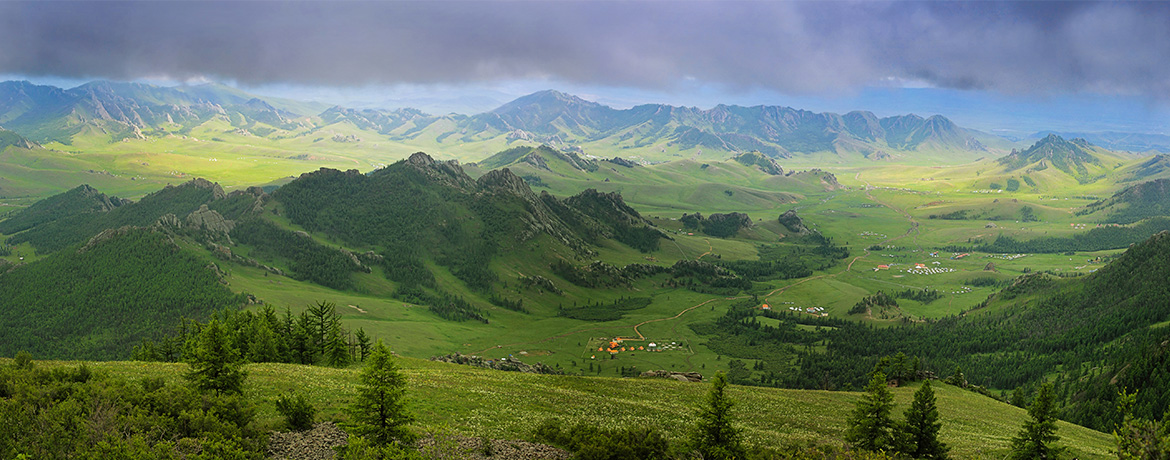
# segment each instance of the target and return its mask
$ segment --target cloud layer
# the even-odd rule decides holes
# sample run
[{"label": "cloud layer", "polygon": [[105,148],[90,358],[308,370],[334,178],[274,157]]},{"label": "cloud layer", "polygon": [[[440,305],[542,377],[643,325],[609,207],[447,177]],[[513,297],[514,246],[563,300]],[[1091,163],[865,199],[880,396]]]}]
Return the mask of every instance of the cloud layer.
[{"label": "cloud layer", "polygon": [[736,88],[763,88],[789,93],[829,93],[877,85],[925,84],[939,87],[988,90],[1011,94],[1058,94],[1081,93],[1142,95],[1170,100],[1170,6],[1163,3],[1036,3],[718,2],[540,2],[141,2],[48,2],[0,4],[0,73],[82,78],[205,78],[234,80],[244,84],[291,83],[315,85],[476,82],[525,78],[550,78],[585,84],[663,89],[693,80]]}]

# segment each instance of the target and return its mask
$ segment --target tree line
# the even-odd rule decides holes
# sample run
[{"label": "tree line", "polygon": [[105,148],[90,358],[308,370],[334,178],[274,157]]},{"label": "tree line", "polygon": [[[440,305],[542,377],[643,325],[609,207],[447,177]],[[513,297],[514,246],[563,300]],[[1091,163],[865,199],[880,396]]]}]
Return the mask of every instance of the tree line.
[{"label": "tree line", "polygon": [[345,367],[352,363],[362,361],[369,355],[371,343],[369,336],[361,328],[351,331],[343,327],[335,303],[320,301],[310,305],[298,315],[294,315],[287,307],[281,315],[268,305],[255,312],[226,310],[216,313],[209,322],[203,323],[187,319],[178,324],[170,334],[153,339],[143,339],[131,352],[131,359],[144,361],[181,362],[189,360],[199,349],[199,341],[213,323],[244,362],[272,362]]}]

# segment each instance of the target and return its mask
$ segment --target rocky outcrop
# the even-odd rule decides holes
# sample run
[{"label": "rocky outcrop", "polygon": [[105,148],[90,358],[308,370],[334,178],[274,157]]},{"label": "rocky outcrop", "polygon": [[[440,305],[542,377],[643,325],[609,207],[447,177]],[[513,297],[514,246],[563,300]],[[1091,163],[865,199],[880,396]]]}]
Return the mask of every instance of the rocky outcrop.
[{"label": "rocky outcrop", "polygon": [[180,220],[173,214],[168,213],[160,217],[156,222],[156,226],[172,230],[177,230],[183,228],[183,222]]},{"label": "rocky outcrop", "polygon": [[785,227],[788,231],[798,235],[806,235],[812,232],[804,224],[801,218],[797,215],[796,211],[793,209],[787,211],[780,215],[778,219],[779,223]]},{"label": "rocky outcrop", "polygon": [[83,253],[88,251],[94,247],[108,240],[125,235],[139,228],[136,227],[128,226],[118,228],[104,230],[93,237],[83,246],[78,251],[78,253]]},{"label": "rocky outcrop", "polygon": [[632,225],[646,223],[645,219],[634,209],[626,204],[620,193],[616,192],[601,192],[591,188],[565,199],[566,204],[594,218],[609,224],[623,223]]},{"label": "rocky outcrop", "polygon": [[564,292],[555,285],[552,281],[545,277],[538,275],[527,276],[521,275],[519,279],[521,285],[526,288],[535,289],[542,291],[547,291],[559,295],[564,295]]},{"label": "rocky outcrop", "polygon": [[610,163],[628,168],[633,168],[639,166],[639,164],[629,160],[618,157],[614,157],[613,159],[603,160]]},{"label": "rocky outcrop", "polygon": [[550,235],[571,248],[583,248],[584,246],[571,229],[562,222],[540,197],[535,194],[523,179],[511,172],[507,167],[503,169],[490,171],[476,181],[477,191],[477,199],[492,199],[491,195],[505,199],[518,199],[523,202],[526,213],[518,216],[523,222],[520,232],[516,236],[519,241],[527,241],[543,233]]},{"label": "rocky outcrop", "polygon": [[202,178],[196,178],[179,186],[182,187],[187,186],[212,190],[213,194],[213,200],[218,200],[226,198],[227,195],[219,184],[207,180]]},{"label": "rocky outcrop", "polygon": [[226,219],[216,211],[209,209],[207,205],[203,204],[199,209],[187,216],[186,221],[187,226],[219,234],[229,234],[236,224],[232,221]]},{"label": "rocky outcrop", "polygon": [[440,356],[430,358],[431,361],[444,362],[505,371],[528,373],[562,375],[563,371],[551,367],[539,362],[533,365],[526,364],[515,358],[488,359],[477,356],[465,355],[458,353],[448,355]]},{"label": "rocky outcrop", "polygon": [[737,162],[746,166],[753,166],[766,174],[773,175],[783,175],[785,170],[773,159],[757,151],[758,152],[750,152],[739,155],[732,159]]},{"label": "rocky outcrop", "polygon": [[662,370],[653,370],[644,372],[638,377],[645,378],[660,378],[671,379],[683,382],[702,382],[702,374],[695,372],[677,372]]},{"label": "rocky outcrop", "polygon": [[430,181],[469,191],[475,186],[475,180],[466,174],[457,161],[453,160],[447,161],[437,161],[425,153],[419,152],[413,154],[406,160],[405,164],[413,169]]}]

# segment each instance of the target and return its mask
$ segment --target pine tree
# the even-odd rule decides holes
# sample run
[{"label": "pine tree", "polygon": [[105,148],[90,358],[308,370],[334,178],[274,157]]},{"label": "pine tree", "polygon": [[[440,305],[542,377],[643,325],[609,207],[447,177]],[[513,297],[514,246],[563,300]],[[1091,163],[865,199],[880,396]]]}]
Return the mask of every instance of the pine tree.
[{"label": "pine tree", "polygon": [[299,364],[314,364],[316,360],[316,356],[318,351],[314,345],[313,340],[314,333],[307,314],[303,313],[293,322],[290,338],[291,343],[290,348],[293,355]]},{"label": "pine tree", "polygon": [[198,336],[197,343],[189,357],[189,371],[183,376],[201,391],[212,391],[216,393],[240,393],[247,374],[242,369],[242,360],[238,352],[232,345],[221,323],[217,320],[212,320]]},{"label": "pine tree", "polygon": [[846,440],[854,444],[859,449],[874,451],[887,449],[893,445],[893,429],[894,423],[891,417],[891,413],[893,406],[893,396],[888,387],[885,374],[881,372],[875,372],[866,388],[867,394],[858,402],[848,421],[848,428],[846,434]]},{"label": "pine tree", "polygon": [[397,368],[389,351],[379,339],[369,356],[362,370],[357,397],[348,410],[353,419],[353,433],[367,438],[378,445],[387,445],[397,441],[409,441],[410,431],[405,427],[415,419],[408,411],[405,404],[406,378]]},{"label": "pine tree", "polygon": [[953,374],[947,378],[946,383],[964,388],[968,387],[968,383],[964,374],[961,367],[957,367]]},{"label": "pine tree", "polygon": [[914,399],[909,409],[905,413],[905,423],[901,425],[904,441],[901,451],[914,458],[937,459],[945,459],[949,448],[937,438],[941,426],[935,395],[928,379],[914,394]]},{"label": "pine tree", "polygon": [[703,459],[728,459],[741,458],[745,457],[745,451],[741,443],[741,434],[739,429],[734,426],[731,410],[735,402],[726,395],[727,377],[721,372],[717,372],[712,380],[712,386],[706,398],[706,403],[698,415],[699,419],[696,428],[691,436],[691,444]]},{"label": "pine tree", "polygon": [[324,301],[318,301],[316,304],[309,306],[306,312],[308,315],[308,324],[313,332],[313,341],[316,350],[324,354],[326,345],[327,336],[332,326],[332,323],[338,322],[335,312],[335,303]]},{"label": "pine tree", "polygon": [[267,362],[279,362],[279,355],[275,336],[270,328],[267,321],[262,318],[253,322],[252,343],[249,356],[249,360],[256,363]]},{"label": "pine tree", "polygon": [[1116,451],[1120,460],[1164,460],[1170,457],[1170,414],[1170,410],[1164,415],[1161,421],[1142,419],[1134,416],[1132,410],[1136,400],[1137,392],[1129,393],[1123,389],[1118,396],[1118,410],[1123,420],[1113,432],[1113,436],[1117,447]]},{"label": "pine tree", "polygon": [[1054,391],[1051,383],[1044,383],[1038,392],[1035,401],[1028,409],[1028,413],[1031,419],[1025,422],[1020,432],[1012,440],[1012,450],[1009,458],[1013,460],[1056,459],[1064,450],[1053,445],[1060,438],[1055,434],[1057,430]]},{"label": "pine tree", "polygon": [[369,338],[362,328],[359,328],[355,333],[355,337],[359,350],[360,361],[364,362],[370,353],[370,343]]},{"label": "pine tree", "polygon": [[351,360],[349,348],[345,335],[340,326],[340,322],[333,322],[327,335],[325,345],[326,356],[331,366],[341,367],[348,366]]}]

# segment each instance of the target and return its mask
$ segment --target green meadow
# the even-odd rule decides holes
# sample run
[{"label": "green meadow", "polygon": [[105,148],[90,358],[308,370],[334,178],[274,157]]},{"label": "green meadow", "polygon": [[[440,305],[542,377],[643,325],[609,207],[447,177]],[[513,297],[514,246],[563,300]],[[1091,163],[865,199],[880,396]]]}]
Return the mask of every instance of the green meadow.
[{"label": "green meadow", "polygon": [[[409,408],[418,418],[416,429],[426,432],[448,430],[467,436],[517,440],[530,439],[535,426],[547,418],[559,418],[605,426],[646,426],[658,428],[675,442],[684,439],[709,386],[658,379],[626,379],[590,376],[555,376],[494,371],[402,357],[397,362],[407,376]],[[861,394],[855,392],[794,390],[731,386],[730,395],[737,403],[732,412],[750,445],[765,447],[816,444],[842,445],[846,418]],[[940,439],[952,447],[955,458],[1002,458],[1008,451],[1011,440],[1027,417],[1025,410],[939,382],[935,387],[942,424]],[[280,424],[273,402],[278,395],[292,390],[306,394],[319,411],[318,420],[347,421],[344,408],[354,400],[357,370],[280,364],[253,364],[245,367],[249,374],[244,394],[259,403],[259,425],[275,428]],[[1059,421],[1058,445],[1068,447],[1071,456],[1084,459],[1111,459],[1112,436]],[[148,378],[162,378],[171,383],[180,383],[186,364],[127,362],[86,363],[94,370],[133,381]],[[907,408],[917,385],[894,388],[896,418]],[[76,362],[40,362],[44,366],[74,366]]]}]

